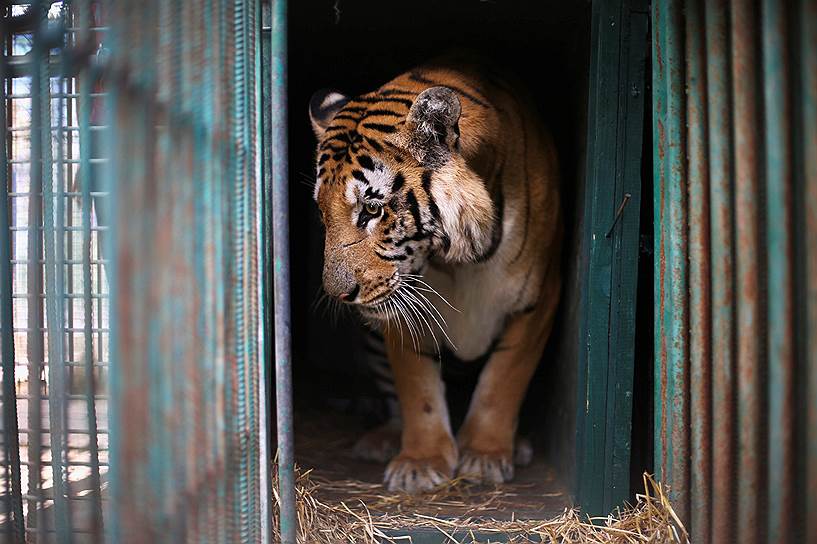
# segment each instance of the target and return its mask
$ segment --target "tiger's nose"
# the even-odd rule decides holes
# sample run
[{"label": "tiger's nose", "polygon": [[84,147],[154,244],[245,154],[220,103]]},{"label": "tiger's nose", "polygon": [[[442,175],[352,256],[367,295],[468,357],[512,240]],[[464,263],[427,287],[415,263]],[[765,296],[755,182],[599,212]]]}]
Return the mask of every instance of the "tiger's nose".
[{"label": "tiger's nose", "polygon": [[323,272],[323,283],[326,293],[343,301],[352,301],[359,290],[358,282],[352,269],[349,264],[339,259],[334,258],[328,254]]},{"label": "tiger's nose", "polygon": [[353,302],[359,293],[360,289],[359,284],[355,284],[352,290],[346,293],[343,293],[338,296],[339,299],[345,302]]}]

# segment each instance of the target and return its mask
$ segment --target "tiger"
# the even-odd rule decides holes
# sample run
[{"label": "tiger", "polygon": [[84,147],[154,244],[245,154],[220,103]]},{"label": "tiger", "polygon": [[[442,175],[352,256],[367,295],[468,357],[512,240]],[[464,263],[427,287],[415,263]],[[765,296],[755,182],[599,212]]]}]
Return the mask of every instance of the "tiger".
[{"label": "tiger", "polygon": [[[309,116],[317,141],[315,182],[313,192],[325,233],[322,281],[326,294],[354,308],[364,322],[381,332],[399,406],[399,447],[385,468],[384,485],[392,492],[419,493],[429,491],[457,477],[479,484],[501,484],[514,478],[514,448],[520,407],[552,329],[561,292],[560,258],[563,234],[556,144],[520,85],[474,58],[451,54],[426,63],[401,74],[371,92],[352,97],[331,89],[318,90],[309,101]],[[484,360],[463,421],[455,435],[450,421],[440,366],[440,352],[448,351],[464,362]],[[374,445],[391,429],[376,429],[368,442]]]}]

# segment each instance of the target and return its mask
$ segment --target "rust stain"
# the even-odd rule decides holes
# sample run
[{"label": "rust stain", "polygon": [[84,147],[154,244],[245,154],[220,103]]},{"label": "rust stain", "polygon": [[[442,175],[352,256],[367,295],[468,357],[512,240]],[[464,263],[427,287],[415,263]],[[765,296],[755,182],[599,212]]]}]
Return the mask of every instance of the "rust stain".
[{"label": "rust stain", "polygon": [[704,38],[699,31],[703,26],[703,5],[693,2],[688,8],[686,24],[687,62],[687,108],[689,179],[689,201],[690,315],[690,487],[688,494],[690,513],[687,521],[693,541],[705,542],[709,535],[711,523],[711,371],[711,330],[710,205],[709,165],[706,151],[707,141],[706,64]]},{"label": "rust stain", "polygon": [[[658,183],[660,220],[658,237],[659,241],[659,294],[659,320],[661,324],[660,335],[660,370],[659,374],[661,407],[661,470],[664,475],[668,469],[668,445],[666,440],[668,415],[665,404],[667,397],[667,362],[668,352],[666,331],[663,326],[666,307],[666,242],[663,231],[666,218],[665,212],[666,208],[665,195],[666,182],[664,168],[666,134],[663,119],[659,118],[656,123],[658,131],[659,178]],[[657,105],[656,110],[662,111],[661,105]]]},{"label": "rust stain", "polygon": [[760,368],[762,353],[761,341],[762,337],[759,298],[760,236],[758,203],[762,202],[759,187],[758,156],[760,152],[757,137],[759,125],[757,117],[758,105],[757,88],[756,13],[753,4],[747,0],[734,0],[730,3],[732,27],[732,75],[734,103],[733,127],[735,142],[735,195],[736,267],[738,288],[737,309],[737,367],[738,419],[738,505],[737,534],[739,540],[748,544],[759,542],[764,525],[759,504],[764,477],[760,460],[762,448],[760,429],[762,418],[760,407],[761,397]]}]

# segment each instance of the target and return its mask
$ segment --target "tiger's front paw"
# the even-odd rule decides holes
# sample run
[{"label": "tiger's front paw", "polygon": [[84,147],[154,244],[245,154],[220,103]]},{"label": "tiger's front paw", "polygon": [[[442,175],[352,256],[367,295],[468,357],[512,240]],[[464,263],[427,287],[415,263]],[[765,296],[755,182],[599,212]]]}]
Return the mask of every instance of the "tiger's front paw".
[{"label": "tiger's front paw", "polygon": [[441,455],[427,458],[412,458],[402,453],[390,462],[385,472],[384,481],[389,491],[403,491],[409,493],[420,493],[429,491],[453,478],[456,466],[456,462]]},{"label": "tiger's front paw", "polygon": [[461,450],[458,471],[458,475],[468,482],[483,484],[500,484],[511,480],[514,475],[514,467],[512,451],[502,451],[485,452],[466,447]]}]

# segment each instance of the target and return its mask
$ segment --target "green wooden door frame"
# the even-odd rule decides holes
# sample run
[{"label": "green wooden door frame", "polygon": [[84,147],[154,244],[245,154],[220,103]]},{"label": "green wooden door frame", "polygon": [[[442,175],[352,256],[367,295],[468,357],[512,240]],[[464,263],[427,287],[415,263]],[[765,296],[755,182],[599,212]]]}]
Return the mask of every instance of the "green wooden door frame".
[{"label": "green wooden door frame", "polygon": [[641,187],[643,120],[646,86],[645,73],[648,53],[649,5],[646,0],[595,0],[592,8],[590,76],[584,224],[582,245],[582,319],[579,342],[576,436],[576,500],[586,513],[604,515],[630,497],[630,459],[636,299]]}]

